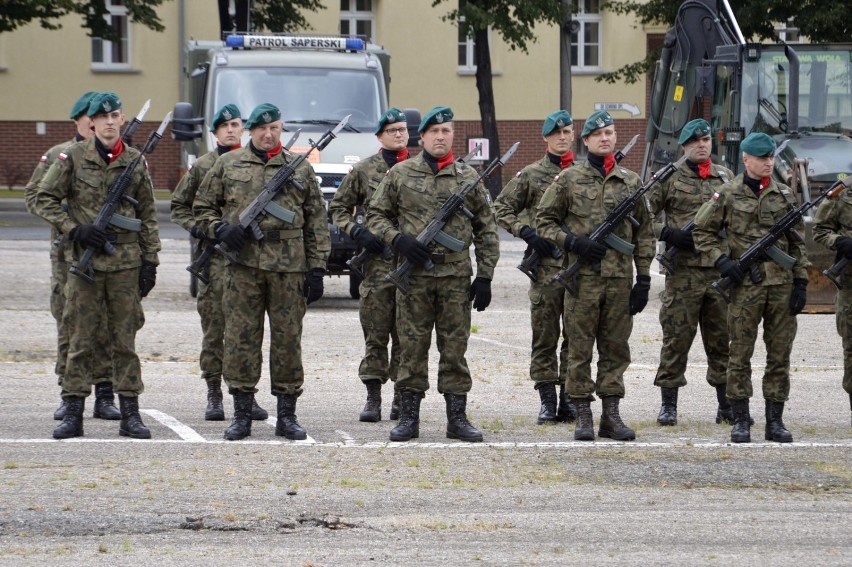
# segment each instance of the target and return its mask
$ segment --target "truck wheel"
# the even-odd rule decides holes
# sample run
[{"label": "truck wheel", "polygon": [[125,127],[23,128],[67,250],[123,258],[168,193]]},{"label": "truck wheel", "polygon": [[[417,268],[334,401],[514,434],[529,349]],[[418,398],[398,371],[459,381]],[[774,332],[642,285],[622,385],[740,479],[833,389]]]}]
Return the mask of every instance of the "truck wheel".
[{"label": "truck wheel", "polygon": [[362,280],[360,276],[354,272],[350,272],[349,277],[350,296],[354,299],[360,299],[360,292],[359,287]]}]

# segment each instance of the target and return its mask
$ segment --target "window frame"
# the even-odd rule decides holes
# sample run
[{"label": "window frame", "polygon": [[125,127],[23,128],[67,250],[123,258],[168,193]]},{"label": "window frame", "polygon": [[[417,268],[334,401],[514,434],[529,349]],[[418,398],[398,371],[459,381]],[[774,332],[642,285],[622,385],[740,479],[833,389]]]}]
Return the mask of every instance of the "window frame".
[{"label": "window frame", "polygon": [[[572,58],[571,64],[572,72],[587,73],[600,73],[603,69],[602,65],[603,55],[603,17],[600,7],[601,2],[598,1],[598,12],[586,12],[586,8],[587,2],[596,0],[581,0],[578,4],[578,11],[572,18],[579,24],[579,28],[576,33],[571,34],[571,50],[576,49],[576,58]],[[597,51],[598,55],[596,64],[590,65],[586,63],[584,53],[586,45],[592,45],[585,42],[585,32],[588,24],[596,24],[598,32],[597,41]]]},{"label": "window frame", "polygon": [[[376,16],[376,5],[379,0],[370,0],[371,11],[357,10],[357,0],[341,0],[341,5],[339,19],[339,29],[341,34],[343,34],[342,28],[342,24],[345,20],[349,25],[350,33],[346,34],[351,36],[358,35],[357,29],[359,21],[365,21],[369,22],[371,32],[367,39],[370,43],[377,43]],[[342,5],[343,1],[348,2],[348,9],[344,10]]]},{"label": "window frame", "polygon": [[[114,42],[101,38],[92,38],[91,69],[99,71],[124,70],[132,70],[132,55],[131,51],[132,41],[132,25],[126,5],[120,0],[105,0],[107,12],[105,18],[112,26],[114,18],[124,18],[126,33],[119,41],[124,44],[125,61],[116,62],[112,60]],[[100,50],[101,61],[94,61],[96,48]]]}]

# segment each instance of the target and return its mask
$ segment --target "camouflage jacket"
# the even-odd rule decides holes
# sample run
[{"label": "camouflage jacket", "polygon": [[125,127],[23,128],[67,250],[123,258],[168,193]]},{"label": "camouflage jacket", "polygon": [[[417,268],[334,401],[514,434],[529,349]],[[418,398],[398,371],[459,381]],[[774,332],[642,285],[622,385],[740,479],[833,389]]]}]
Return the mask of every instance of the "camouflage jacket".
[{"label": "camouflage jacket", "polygon": [[[69,147],[76,142],[76,138],[68,141],[61,143],[51,148],[41,156],[40,160],[33,173],[30,180],[25,187],[25,201],[28,211],[35,215],[33,207],[39,182],[46,173],[58,155],[63,152]],[[55,260],[60,259],[60,255],[65,248],[65,242],[61,239],[62,235],[54,226],[51,226],[51,258]]]},{"label": "camouflage jacket", "polygon": [[[757,197],[752,189],[743,183],[742,173],[728,183],[720,187],[713,197],[702,206],[696,215],[696,224],[693,234],[696,247],[701,253],[707,255],[714,264],[724,254],[718,231],[725,229],[732,259],[737,259],[753,244],[768,233],[769,229],[796,205],[790,188],[773,180]],[[785,269],[768,259],[758,264],[763,280],[763,285],[775,285],[792,282],[793,278],[807,279],[807,268],[810,264],[807,259],[804,242],[787,237],[780,240],[774,245],[797,260],[792,270]],[[746,277],[742,285],[754,285],[750,278]],[[800,224],[798,231],[804,235],[804,227]]]},{"label": "camouflage jacket", "polygon": [[[296,170],[295,177],[303,188],[303,193],[288,182],[278,193],[272,202],[296,214],[292,225],[269,214],[259,216],[259,225],[264,234],[264,240],[258,241],[249,234],[245,245],[238,256],[239,263],[246,266],[276,272],[303,272],[309,269],[325,269],[331,248],[325,204],[312,167],[304,161]],[[215,229],[221,221],[235,225],[239,224],[239,215],[263,189],[265,185],[281,168],[297,158],[285,149],[265,163],[247,147],[220,156],[202,182],[193,204],[193,213],[198,224],[209,238],[215,238]]]},{"label": "camouflage jacket", "polygon": [[[646,195],[649,209],[656,221],[653,226],[654,234],[659,240],[663,227],[681,228],[691,221],[700,207],[711,198],[722,185],[734,179],[733,172],[722,166],[712,164],[710,176],[704,181],[685,162],[673,175],[664,182],[655,184]],[[678,265],[702,267],[714,267],[714,262],[708,255],[686,250],[679,250]],[[724,253],[728,255],[727,242],[723,241],[719,243]]]},{"label": "camouflage jacket", "polygon": [[[72,144],[56,159],[38,183],[31,210],[49,222],[61,233],[67,234],[78,225],[93,223],[105,203],[111,185],[139,153],[135,148],[127,147],[111,164],[105,164],[95,146],[94,135],[89,141]],[[140,266],[143,260],[156,265],[161,245],[159,237],[153,189],[144,158],[142,163],[134,169],[126,194],[139,202],[134,206],[123,200],[116,212],[120,216],[141,220],[141,229],[138,233],[111,226],[107,226],[107,232],[115,235],[116,255],[94,254],[93,269],[100,271],[118,271]],[[85,249],[75,241],[73,249],[73,258],[78,258]],[[67,202],[67,213],[62,204],[63,200]]]},{"label": "camouflage jacket", "polygon": [[197,224],[193,214],[192,207],[201,183],[220,155],[216,149],[198,158],[182,178],[174,190],[171,202],[171,220],[189,232]]},{"label": "camouflage jacket", "polygon": [[[547,188],[561,172],[560,167],[551,162],[546,154],[543,158],[523,168],[508,182],[495,201],[494,208],[498,224],[516,237],[520,237],[520,231],[524,224],[536,228],[536,208]],[[562,266],[562,260],[547,257],[541,259],[541,264],[556,267]],[[528,222],[523,222],[519,215],[525,211],[529,218]]]},{"label": "camouflage jacket", "polygon": [[[590,235],[618,204],[641,186],[640,178],[637,174],[616,164],[605,178],[586,160],[562,171],[554,183],[547,188],[538,206],[537,227],[541,236],[554,242],[564,249],[567,236],[562,229],[563,224],[574,235]],[[655,248],[650,216],[644,204],[639,202],[634,209],[633,216],[641,224],[636,228],[627,220],[617,227],[613,234],[635,246],[633,258],[610,249],[600,264],[600,275],[604,277],[631,278],[633,273],[632,262],[636,267],[638,275],[649,275]],[[579,274],[588,275],[596,274],[595,266],[583,263]],[[569,265],[578,259],[576,253],[569,253],[566,261]]]},{"label": "camouflage jacket", "polygon": [[[415,237],[423,231],[443,204],[466,184],[475,180],[478,176],[471,167],[457,162],[445,167],[435,175],[421,153],[391,168],[369,202],[367,225],[369,230],[383,239],[386,244],[391,245],[395,237],[401,233]],[[411,273],[418,276],[429,275],[437,277],[450,276],[472,276],[473,272],[468,250],[474,244],[478,276],[491,280],[499,257],[499,243],[496,220],[492,209],[490,197],[482,184],[478,183],[465,197],[465,207],[473,213],[474,217],[471,221],[461,214],[454,215],[444,227],[444,233],[464,242],[466,247],[461,253],[456,253],[435,242],[428,245],[433,252],[447,255],[458,260],[435,265],[434,270],[428,271],[421,266],[414,267]]]},{"label": "camouflage jacket", "polygon": [[[814,216],[813,229],[813,240],[831,250],[836,250],[837,240],[841,237],[852,237],[852,194],[848,191],[844,191],[836,198],[823,200],[818,207]],[[842,279],[843,289],[852,289],[852,278],[846,277]],[[847,273],[852,272],[847,266]]]}]

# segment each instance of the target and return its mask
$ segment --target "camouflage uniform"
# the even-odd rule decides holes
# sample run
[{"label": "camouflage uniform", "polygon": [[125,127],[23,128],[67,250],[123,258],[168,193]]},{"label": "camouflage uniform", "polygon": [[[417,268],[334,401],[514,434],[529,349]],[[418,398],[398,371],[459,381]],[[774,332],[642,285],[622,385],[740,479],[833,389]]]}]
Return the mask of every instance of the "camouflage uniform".
[{"label": "camouflage uniform", "polygon": [[[305,272],[310,269],[324,269],[330,252],[330,242],[325,205],[312,168],[304,162],[297,167],[295,177],[304,189],[302,193],[288,182],[276,196],[273,202],[296,213],[293,224],[288,224],[271,215],[265,215],[258,221],[265,238],[259,242],[249,236],[238,256],[238,263],[227,265],[223,293],[225,324],[223,374],[231,392],[254,393],[261,374],[264,315],[269,315],[271,336],[270,359],[271,392],[275,395],[301,395],[304,378],[301,351],[302,321],[307,308],[303,291]],[[297,157],[284,149],[265,163],[247,147],[224,154],[216,161],[203,181],[194,202],[193,215],[209,238],[215,238],[215,230],[220,221],[238,226],[238,217],[280,168],[293,161]]]},{"label": "camouflage uniform", "polygon": [[[796,317],[790,313],[789,303],[794,278],[807,280],[808,261],[805,252],[804,243],[783,238],[775,244],[779,249],[795,258],[796,262],[792,270],[784,269],[770,260],[758,264],[763,280],[757,285],[746,275],[742,284],[731,290],[731,303],[728,309],[728,328],[731,340],[727,376],[727,396],[731,401],[752,398],[751,367],[750,363],[761,320],[763,320],[763,333],[767,354],[766,366],[763,378],[763,396],[769,402],[786,402],[789,392],[789,369],[790,355],[797,328]],[[725,229],[732,258],[739,258],[747,248],[766,234],[771,227],[795,206],[790,188],[773,180],[758,196],[743,181],[743,175],[739,175],[729,183],[722,186],[709,202],[704,204],[697,213],[694,239],[697,250],[715,264],[724,252],[718,234],[720,230]]]},{"label": "camouflage uniform", "polygon": [[[430,245],[435,266],[430,272],[420,265],[414,266],[410,273],[410,288],[407,294],[397,294],[397,330],[400,342],[400,362],[396,386],[402,392],[424,392],[429,389],[428,360],[433,326],[437,335],[437,346],[440,354],[437,388],[441,394],[465,395],[471,388],[472,381],[465,357],[470,331],[471,307],[468,295],[473,273],[469,246],[474,243],[477,268],[477,276],[491,280],[499,255],[499,243],[496,224],[489,197],[483,185],[479,185],[466,195],[465,206],[475,215],[472,221],[461,215],[454,215],[444,228],[446,233],[464,242],[466,246],[461,252],[454,252],[436,243]],[[389,246],[400,233],[415,236],[422,232],[443,203],[467,183],[476,180],[477,174],[468,166],[454,162],[434,174],[422,154],[393,166],[371,199],[367,225],[370,231],[380,236]]]},{"label": "camouflage uniform", "polygon": [[[390,380],[396,382],[399,361],[399,340],[397,336],[395,322],[395,301],[396,289],[393,283],[385,281],[384,276],[394,268],[395,259],[387,260],[380,254],[371,254],[364,266],[364,278],[360,285],[359,316],[365,340],[365,354],[359,366],[359,376],[362,382],[377,380],[383,384]],[[390,167],[397,162],[389,163],[381,152],[357,163],[342,182],[329,206],[332,222],[349,235],[357,225],[353,213],[356,206],[366,206]],[[390,360],[388,356],[388,340],[392,340]]]},{"label": "camouflage uniform", "polygon": [[[115,255],[96,253],[93,260],[95,280],[92,285],[77,277],[68,277],[65,289],[66,302],[64,314],[70,338],[66,370],[62,385],[63,396],[84,397],[89,394],[95,356],[101,356],[96,345],[101,339],[100,330],[105,319],[109,331],[114,373],[114,388],[121,398],[135,398],[144,391],[139,359],[135,351],[135,334],[144,323],[139,286],[139,269],[143,261],[157,266],[160,244],[152,184],[144,162],[135,168],[126,194],[139,202],[136,207],[123,200],[116,214],[141,220],[141,231],[137,233],[110,226],[108,232],[114,234]],[[32,207],[34,212],[52,224],[63,234],[67,234],[78,225],[92,223],[105,202],[110,186],[140,152],[128,146],[112,163],[105,164],[95,146],[96,137],[86,142],[72,145],[54,163],[39,183]],[[71,254],[75,261],[86,249],[74,241]],[[62,201],[67,201],[68,211],[63,210]]]},{"label": "camouflage uniform", "polygon": [[[709,286],[719,277],[710,255],[679,249],[675,273],[667,275],[659,317],[663,332],[663,345],[661,349],[660,362],[654,384],[662,388],[680,388],[687,384],[685,374],[689,352],[699,325],[708,363],[706,379],[711,386],[725,385],[728,358],[727,305],[723,298]],[[710,199],[719,187],[734,178],[732,172],[724,167],[713,164],[708,178],[703,180],[685,162],[668,180],[654,186],[648,194],[648,202],[652,215],[665,214],[664,222],[654,224],[654,233],[660,239],[663,227],[680,228],[687,224],[701,205]],[[728,254],[726,241],[719,243],[722,253]]]},{"label": "camouflage uniform", "polygon": [[[628,341],[632,330],[632,319],[628,309],[630,298],[634,262],[639,276],[648,276],[654,251],[650,217],[644,206],[636,205],[633,215],[641,224],[636,230],[626,221],[615,230],[615,235],[635,245],[633,258],[610,249],[603,259],[598,273],[591,265],[583,263],[577,278],[578,296],[565,295],[564,325],[570,338],[568,350],[567,390],[570,397],[586,401],[594,392],[601,398],[613,397],[620,398],[625,394],[623,375],[631,360]],[[567,236],[561,227],[566,226],[573,235],[589,235],[597,228],[616,205],[640,187],[640,179],[634,172],[616,165],[605,178],[585,160],[565,170],[545,192],[538,206],[537,227],[541,236],[555,242],[564,249]],[[596,381],[591,380],[591,361],[596,341],[599,357]],[[566,265],[578,260],[574,252],[567,254]]]}]

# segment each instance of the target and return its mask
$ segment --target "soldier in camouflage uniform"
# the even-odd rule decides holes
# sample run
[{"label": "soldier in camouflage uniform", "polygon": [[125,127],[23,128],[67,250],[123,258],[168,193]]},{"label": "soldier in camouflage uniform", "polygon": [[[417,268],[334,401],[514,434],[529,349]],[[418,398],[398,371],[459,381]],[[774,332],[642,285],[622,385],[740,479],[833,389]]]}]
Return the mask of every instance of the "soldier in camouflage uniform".
[{"label": "soldier in camouflage uniform", "polygon": [[[667,274],[659,317],[663,332],[660,362],[654,384],[661,388],[662,405],[657,420],[659,425],[672,426],[677,423],[678,389],[687,385],[685,374],[689,353],[699,325],[708,364],[706,380],[716,390],[718,405],[715,423],[733,423],[730,405],[726,397],[727,363],[729,354],[727,324],[727,302],[709,285],[719,277],[710,256],[695,252],[691,231],[681,229],[693,219],[699,207],[711,198],[715,191],[734,177],[730,170],[712,163],[710,158],[712,146],[711,127],[704,119],[695,119],[686,124],[680,134],[679,143],[690,156],[671,177],[653,187],[647,195],[651,214],[663,221],[654,223],[654,233],[668,248],[673,247],[677,250],[674,272]],[[723,240],[723,254],[728,252]]]},{"label": "soldier in camouflage uniform", "polygon": [[[546,153],[543,158],[523,168],[504,188],[496,200],[494,208],[499,225],[528,244],[525,257],[535,251],[540,259],[536,280],[531,283],[529,294],[531,311],[532,345],[530,375],[541,401],[537,424],[572,421],[576,418],[576,409],[564,390],[567,370],[568,336],[562,322],[565,288],[552,280],[562,267],[562,251],[550,242],[540,237],[536,230],[536,208],[545,190],[562,171],[574,162],[572,147],[574,140],[573,119],[566,110],[558,110],[546,116],[541,131],[546,147]],[[561,334],[562,344],[558,359],[556,352]],[[520,214],[527,214],[528,222],[521,218]],[[559,384],[558,407],[556,388]]]},{"label": "soldier in camouflage uniform", "polygon": [[285,183],[272,202],[292,214],[292,223],[269,214],[257,219],[264,238],[257,240],[239,224],[239,215],[262,191],[267,182],[283,167],[295,160],[295,156],[283,148],[280,139],[283,127],[280,110],[272,104],[264,103],[255,108],[246,123],[250,133],[250,145],[219,157],[203,180],[193,205],[194,218],[207,238],[218,239],[236,258],[237,262],[227,264],[223,295],[225,323],[223,374],[234,400],[234,418],[223,436],[229,440],[239,440],[251,435],[253,397],[261,374],[265,314],[269,316],[271,340],[269,357],[272,394],[277,397],[277,422],[275,434],[292,440],[307,439],[307,434],[297,421],[295,409],[304,381],[301,351],[302,323],[308,304],[319,299],[323,292],[323,276],[331,247],[324,201],[311,166],[303,161],[296,169],[293,183]]},{"label": "soldier in camouflage uniform", "polygon": [[[582,262],[576,284],[578,296],[565,295],[564,322],[569,337],[567,391],[578,407],[574,439],[586,441],[594,440],[594,429],[590,403],[595,393],[602,398],[603,410],[598,436],[620,440],[634,440],[635,432],[623,423],[619,414],[619,402],[625,393],[623,375],[631,360],[628,341],[632,330],[632,316],[640,312],[647,304],[650,287],[650,266],[654,250],[650,216],[644,206],[636,205],[633,215],[639,223],[638,229],[626,221],[617,227],[614,234],[635,246],[633,258],[612,250],[588,237],[605,219],[615,206],[641,186],[639,175],[615,164],[616,131],[612,117],[602,110],[592,114],[585,122],[581,137],[588,150],[588,160],[562,171],[557,179],[545,192],[538,206],[537,229],[541,236],[556,243],[569,252],[566,263]],[[596,382],[591,379],[591,363],[596,342],[599,357]],[[631,286],[634,262],[637,270],[636,283]]]},{"label": "soldier in camouflage uniform", "polygon": [[[205,270],[209,283],[200,282],[196,308],[200,316],[203,336],[200,358],[201,376],[207,383],[207,406],[204,420],[221,421],[225,419],[221,386],[225,319],[222,305],[223,285],[226,260],[222,254],[213,253]],[[216,149],[196,159],[175,189],[171,202],[171,220],[188,231],[205,248],[214,246],[218,241],[207,239],[193,217],[192,206],[202,180],[219,156],[241,147],[241,139],[244,129],[239,108],[233,104],[227,104],[217,111],[210,128],[217,141]],[[252,420],[266,420],[269,414],[254,401],[252,411]]]},{"label": "soldier in camouflage uniform", "polygon": [[[771,137],[763,133],[751,133],[741,144],[744,173],[723,186],[699,209],[695,219],[694,240],[697,250],[711,259],[722,276],[731,279],[736,286],[731,291],[731,303],[728,309],[728,329],[731,339],[727,375],[727,397],[731,401],[734,423],[731,433],[731,441],[737,443],[750,442],[750,426],[749,399],[752,395],[751,359],[762,319],[767,358],[762,384],[766,411],[765,439],[780,442],[792,442],[792,436],[782,422],[784,404],[789,395],[790,383],[789,371],[790,355],[797,328],[796,316],[806,304],[807,270],[808,262],[803,241],[791,235],[778,241],[775,246],[795,260],[793,269],[786,269],[768,259],[756,265],[760,275],[759,282],[746,277],[740,265],[730,257],[739,258],[749,247],[766,234],[774,224],[796,205],[791,189],[771,179],[776,145]],[[724,228],[731,257],[725,254],[719,232]]]},{"label": "soldier in camouflage uniform", "polygon": [[[819,205],[814,218],[813,232],[814,240],[837,253],[837,260],[843,258],[852,259],[852,193],[844,190],[836,199],[826,199]],[[849,394],[850,410],[852,410],[852,279],[850,279],[850,271],[848,267],[841,280],[841,287],[838,291],[835,299],[836,319],[836,328],[842,340],[844,361],[843,389]]]},{"label": "soldier in camouflage uniform", "polygon": [[[51,233],[51,286],[50,307],[57,326],[57,357],[55,369],[60,387],[65,371],[69,338],[67,326],[62,321],[65,299],[64,290],[69,268],[66,257],[70,250],[68,240],[52,226]],[[95,387],[96,399],[93,410],[93,417],[111,420],[120,420],[120,413],[114,404],[114,394],[111,380],[113,375],[108,328],[106,324],[98,324],[99,335],[94,347],[97,351],[93,361],[92,383]],[[31,213],[39,182],[57,157],[74,143],[88,140],[93,134],[92,121],[87,112],[89,104],[97,92],[90,91],[83,94],[73,105],[69,117],[74,121],[77,131],[74,138],[50,148],[42,157],[26,187],[26,204]],[[61,397],[61,404],[53,414],[54,420],[63,420],[67,407],[65,399]]]},{"label": "soldier in camouflage uniform", "polygon": [[[420,401],[428,387],[428,362],[432,331],[435,329],[439,354],[438,391],[445,396],[448,422],[446,437],[472,442],[482,441],[482,433],[467,420],[466,403],[472,380],[465,358],[471,323],[470,309],[484,310],[491,301],[491,280],[499,255],[497,227],[487,190],[481,183],[466,195],[465,205],[474,216],[472,220],[458,213],[444,227],[444,232],[463,243],[463,249],[455,252],[435,242],[425,245],[416,239],[447,199],[478,177],[472,168],[455,162],[452,151],[453,136],[452,111],[449,107],[435,107],[425,115],[419,128],[424,150],[420,155],[398,164],[391,169],[369,203],[368,228],[412,263],[409,292],[397,294],[397,328],[400,344],[400,363],[396,385],[402,396],[399,423],[390,433],[391,441],[406,441],[419,436]],[[477,273],[474,280],[469,248],[472,243],[475,247]],[[435,266],[429,271],[424,266],[430,259]]]},{"label": "soldier in camouflage uniform", "polygon": [[[354,212],[357,207],[365,207],[390,167],[409,158],[407,146],[409,138],[405,114],[399,108],[390,108],[379,118],[375,134],[382,148],[378,153],[356,164],[342,182],[329,206],[332,222],[371,254],[364,267],[364,278],[360,285],[359,315],[365,340],[365,354],[359,366],[359,377],[367,389],[366,405],[358,418],[363,422],[377,422],[381,420],[381,387],[389,380],[395,383],[399,361],[399,344],[395,324],[395,285],[383,277],[394,268],[396,258],[384,256],[385,245],[380,239],[355,220]],[[389,419],[397,419],[399,410],[399,394],[395,391]],[[388,340],[392,341],[389,362],[388,351]]]},{"label": "soldier in camouflage uniform", "polygon": [[[94,344],[99,340],[99,328],[105,320],[110,335],[115,388],[119,396],[121,418],[119,435],[144,439],[152,435],[139,416],[138,397],[144,390],[139,359],[135,351],[135,335],[144,322],[141,301],[155,285],[160,244],[152,184],[144,161],[135,169],[125,194],[139,202],[134,206],[123,200],[115,214],[139,221],[139,232],[112,226],[104,230],[92,224],[104,204],[111,185],[140,153],[136,149],[124,146],[120,138],[120,129],[125,120],[120,99],[115,93],[107,92],[93,97],[87,112],[94,122],[95,135],[87,141],[72,145],[59,156],[39,183],[32,207],[34,212],[52,224],[73,243],[72,256],[76,261],[89,246],[97,249],[93,262],[93,284],[78,277],[68,277],[65,290],[64,318],[69,330],[70,341],[62,392],[67,404],[66,414],[62,422],[53,432],[55,439],[83,436],[83,408],[93,374],[93,358],[99,354]],[[116,252],[111,255],[101,252],[107,241],[112,242]],[[67,200],[67,211],[63,208],[62,202]]]}]

